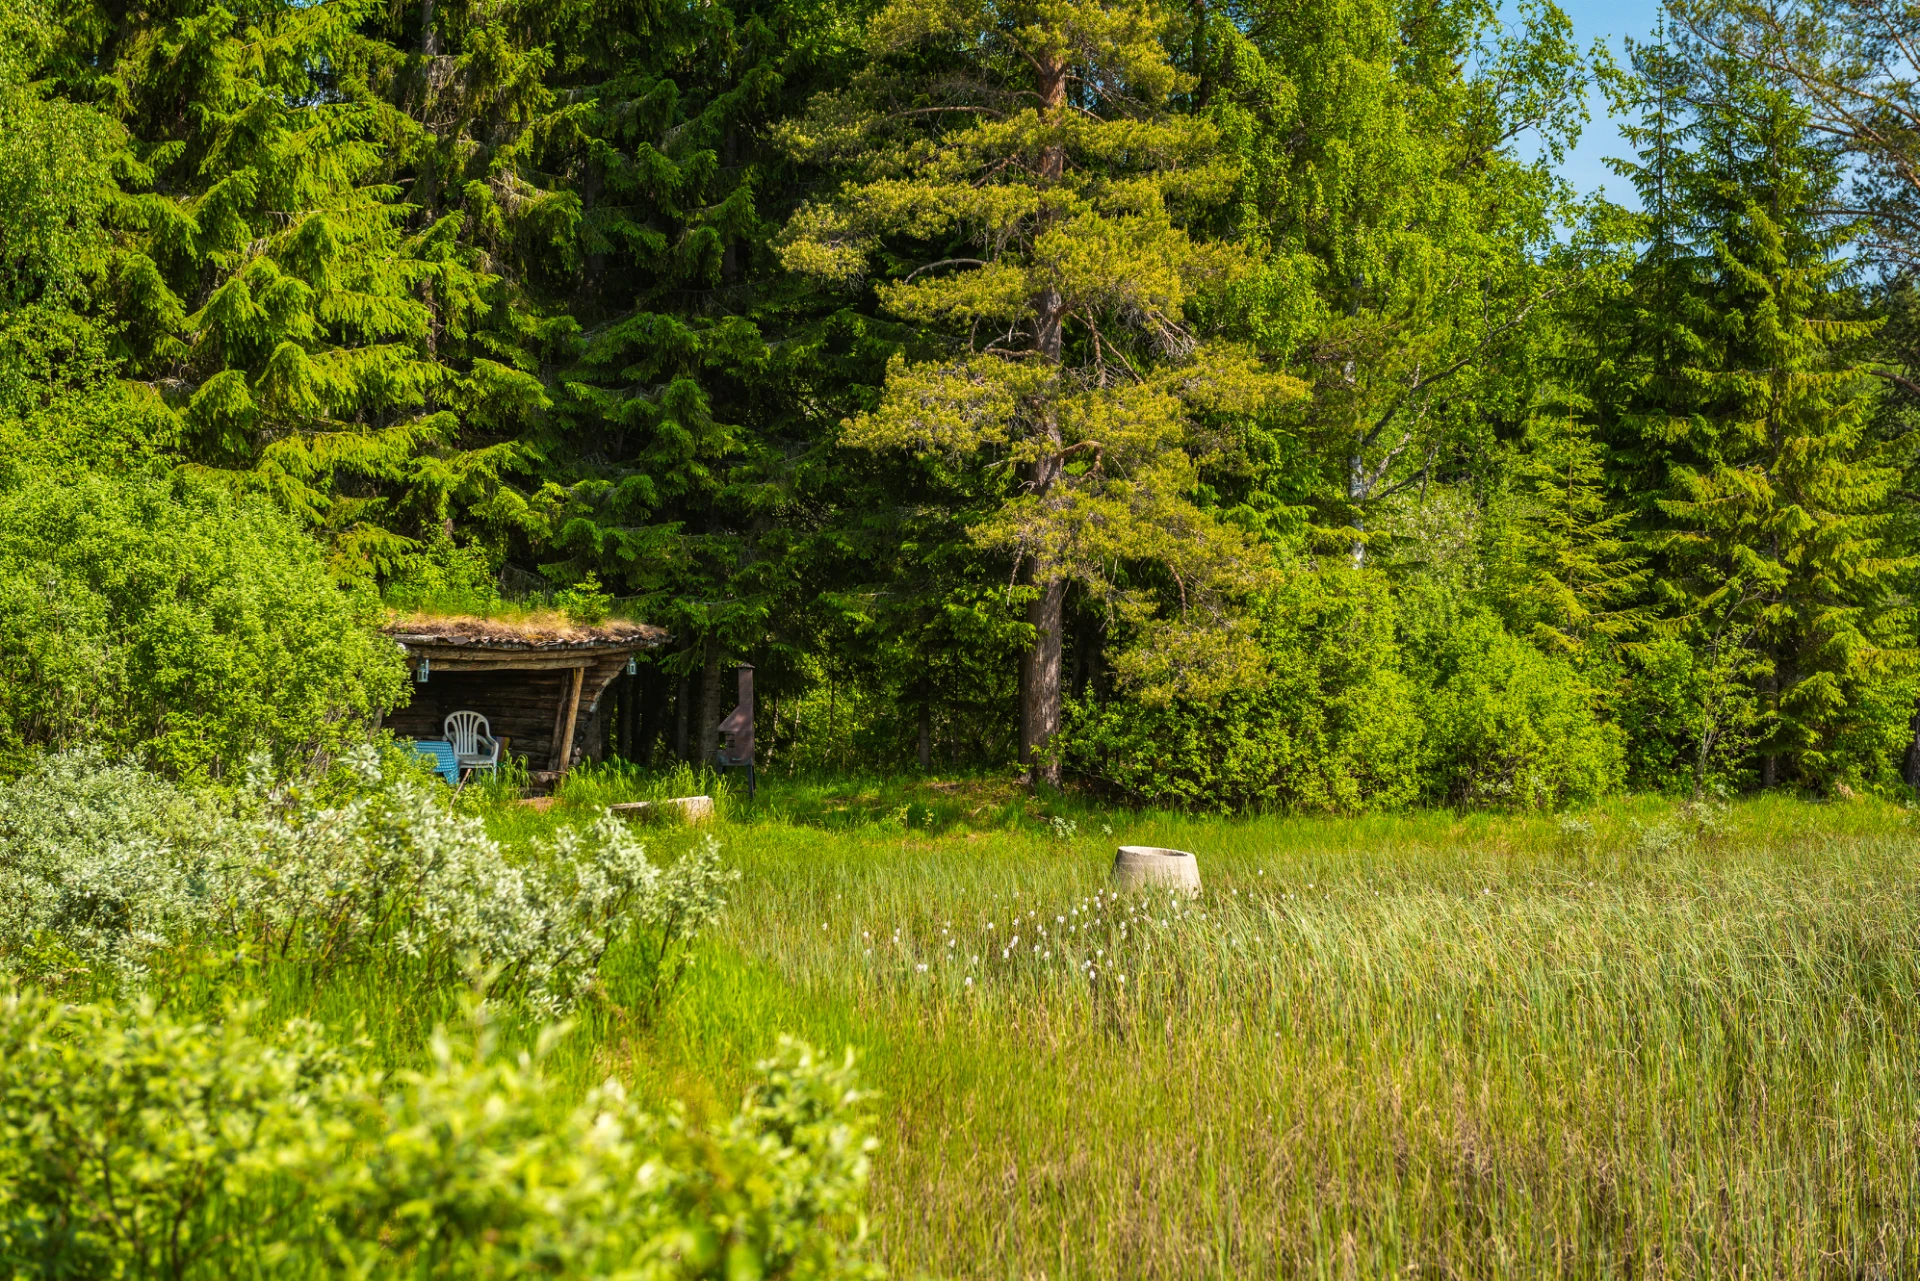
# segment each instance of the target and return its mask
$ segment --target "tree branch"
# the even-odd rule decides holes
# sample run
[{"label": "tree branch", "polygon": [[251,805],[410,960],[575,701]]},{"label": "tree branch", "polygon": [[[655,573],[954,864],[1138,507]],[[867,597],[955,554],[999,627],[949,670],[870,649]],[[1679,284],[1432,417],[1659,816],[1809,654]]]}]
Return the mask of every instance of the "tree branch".
[{"label": "tree branch", "polygon": [[949,258],[925,264],[912,272],[904,279],[909,282],[922,272],[947,265],[970,265],[983,267],[990,264],[982,260],[967,258]]}]

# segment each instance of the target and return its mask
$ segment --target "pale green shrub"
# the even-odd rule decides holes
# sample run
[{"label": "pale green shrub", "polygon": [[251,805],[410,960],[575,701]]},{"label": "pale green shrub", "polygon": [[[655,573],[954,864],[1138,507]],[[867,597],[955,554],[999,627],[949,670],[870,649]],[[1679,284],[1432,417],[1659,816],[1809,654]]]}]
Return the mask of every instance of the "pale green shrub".
[{"label": "pale green shrub", "polygon": [[156,949],[198,938],[251,944],[261,956],[306,964],[319,974],[384,958],[404,958],[440,981],[454,981],[472,961],[494,970],[494,992],[515,995],[543,1017],[564,1014],[594,989],[606,950],[624,931],[639,929],[651,976],[648,1012],[671,994],[686,963],[687,947],[722,913],[735,874],[722,868],[713,844],[663,870],[651,863],[634,829],[607,814],[582,829],[566,829],[518,861],[488,835],[480,818],[455,812],[438,787],[400,771],[388,779],[370,747],[346,757],[363,784],[343,803],[324,807],[296,789],[251,780],[230,805],[216,808],[135,768],[84,753],[50,757],[32,775],[0,787],[0,962],[38,974],[66,965],[126,977],[137,976]]},{"label": "pale green shrub", "polygon": [[426,1069],[382,1074],[329,1047],[311,1025],[293,1024],[272,1041],[253,1034],[241,1009],[216,1028],[178,1024],[150,1008],[71,1007],[16,993],[0,997],[0,1271],[22,1278],[101,1276],[193,1278],[577,1278],[872,1277],[863,1207],[871,1146],[850,1061],[834,1064],[788,1042],[726,1125],[706,1130],[677,1113],[646,1114],[611,1080],[571,1110],[554,1097],[535,1054],[509,1057],[495,1051],[479,1009],[468,1034],[435,1037]]},{"label": "pale green shrub", "polygon": [[739,871],[721,866],[718,842],[709,835],[698,848],[662,870],[651,892],[640,903],[636,916],[647,986],[639,1010],[643,1018],[652,1018],[673,995],[691,962],[691,944],[720,920],[727,904],[726,894],[739,877]]},{"label": "pale green shrub", "polygon": [[258,940],[268,955],[298,957],[325,971],[388,950],[424,962],[428,971],[451,980],[470,959],[499,971],[494,990],[522,994],[537,1012],[563,1014],[591,989],[607,946],[660,888],[660,874],[631,828],[605,815],[584,831],[566,830],[529,860],[517,863],[488,835],[481,819],[452,810],[435,785],[403,773],[383,780],[375,754],[364,748],[348,758],[367,786],[339,807],[312,807],[293,793],[273,792],[233,825],[235,842],[246,852],[216,884],[223,906],[222,933]]},{"label": "pale green shrub", "polygon": [[211,916],[208,864],[216,827],[191,795],[131,764],[110,762],[95,749],[46,757],[30,777],[0,787],[0,961],[41,978],[89,968],[125,976],[138,973],[147,955],[170,938],[204,929]]}]

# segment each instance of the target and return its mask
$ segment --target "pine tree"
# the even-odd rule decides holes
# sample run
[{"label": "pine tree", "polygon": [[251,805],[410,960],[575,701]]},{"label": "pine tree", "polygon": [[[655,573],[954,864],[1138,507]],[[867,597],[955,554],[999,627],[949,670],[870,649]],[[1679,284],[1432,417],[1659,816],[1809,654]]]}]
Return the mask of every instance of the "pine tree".
[{"label": "pine tree", "polygon": [[[1062,646],[1067,589],[1075,583],[1138,639],[1118,665],[1134,682],[1162,693],[1206,691],[1257,661],[1248,642],[1228,643],[1228,597],[1249,587],[1255,560],[1241,537],[1192,502],[1205,414],[1251,411],[1294,388],[1229,347],[1205,345],[1193,321],[1205,298],[1245,270],[1237,254],[1190,239],[1180,224],[1185,211],[1220,201],[1231,182],[1207,123],[1171,113],[1168,96],[1186,85],[1161,46],[1162,21],[1144,4],[919,3],[899,0],[868,26],[875,65],[852,94],[826,96],[792,138],[801,153],[846,161],[855,172],[835,199],[804,207],[792,222],[783,255],[792,268],[834,281],[857,282],[877,257],[890,269],[878,298],[896,316],[956,335],[945,358],[893,361],[881,405],[847,423],[847,442],[874,449],[905,448],[979,474],[1007,473],[1001,502],[973,530],[977,543],[1008,556],[1022,587],[1032,639],[1021,665],[1021,748],[1037,779],[1059,776],[1047,747],[1060,726]],[[1161,574],[1170,617],[1141,578]]]}]

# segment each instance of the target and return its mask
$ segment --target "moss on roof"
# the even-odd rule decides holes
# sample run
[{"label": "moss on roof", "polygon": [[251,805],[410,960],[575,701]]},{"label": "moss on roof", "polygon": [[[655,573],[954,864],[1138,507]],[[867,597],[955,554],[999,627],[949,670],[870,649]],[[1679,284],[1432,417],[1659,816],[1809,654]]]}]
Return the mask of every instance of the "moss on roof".
[{"label": "moss on roof", "polygon": [[667,632],[659,627],[617,618],[592,626],[577,624],[559,612],[543,611],[516,615],[489,617],[393,613],[383,629],[387,635],[405,645],[468,646],[483,648],[528,649],[651,648],[667,641]]}]

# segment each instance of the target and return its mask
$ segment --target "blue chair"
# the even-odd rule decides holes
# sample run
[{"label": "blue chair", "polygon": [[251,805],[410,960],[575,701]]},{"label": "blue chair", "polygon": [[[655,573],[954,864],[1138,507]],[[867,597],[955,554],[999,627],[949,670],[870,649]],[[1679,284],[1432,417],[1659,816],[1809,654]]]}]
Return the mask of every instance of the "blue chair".
[{"label": "blue chair", "polygon": [[414,740],[412,750],[418,755],[431,760],[434,770],[450,785],[457,785],[459,781],[459,770],[453,744],[446,740]]}]

